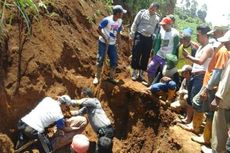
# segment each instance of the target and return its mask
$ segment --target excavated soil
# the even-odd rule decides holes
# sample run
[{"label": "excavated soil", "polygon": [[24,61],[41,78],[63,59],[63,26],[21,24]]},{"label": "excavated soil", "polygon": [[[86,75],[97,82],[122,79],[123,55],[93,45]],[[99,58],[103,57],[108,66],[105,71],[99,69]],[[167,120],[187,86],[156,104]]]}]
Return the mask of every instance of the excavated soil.
[{"label": "excavated soil", "polygon": [[[103,76],[103,81],[97,86],[92,86],[92,81],[94,74],[96,60],[97,44],[97,39],[98,35],[96,31],[98,22],[105,16],[108,15],[108,8],[100,2],[93,0],[81,1],[83,0],[58,0],[48,5],[48,9],[49,13],[42,12],[39,18],[33,20],[32,35],[28,37],[23,49],[21,62],[22,68],[22,75],[19,91],[15,94],[14,92],[17,84],[18,56],[18,32],[17,19],[13,14],[14,9],[5,11],[8,15],[6,28],[9,39],[7,42],[7,63],[4,72],[1,71],[3,78],[3,84],[0,80],[1,87],[0,96],[0,132],[5,133],[0,135],[0,153],[11,153],[13,147],[12,140],[15,144],[17,134],[16,125],[18,120],[27,113],[45,96],[49,96],[54,97],[61,94],[69,94],[72,98],[76,98],[80,95],[81,88],[87,86],[93,88],[96,97],[100,99],[103,107],[111,120],[116,130],[115,133],[113,153],[144,153],[199,152],[200,146],[190,141],[191,134],[177,127],[172,124],[175,115],[151,95],[139,92],[145,88],[142,84],[129,80],[129,65],[130,47],[128,42],[127,29],[125,29],[118,47],[119,61],[117,72],[118,77],[120,80],[119,84],[115,85],[106,80],[108,69],[105,65],[105,73]],[[87,126],[85,133],[94,144],[96,140],[96,136],[93,132],[90,126]],[[69,152],[69,145],[56,152],[63,153]],[[30,150],[34,153],[38,151],[34,145]]]}]

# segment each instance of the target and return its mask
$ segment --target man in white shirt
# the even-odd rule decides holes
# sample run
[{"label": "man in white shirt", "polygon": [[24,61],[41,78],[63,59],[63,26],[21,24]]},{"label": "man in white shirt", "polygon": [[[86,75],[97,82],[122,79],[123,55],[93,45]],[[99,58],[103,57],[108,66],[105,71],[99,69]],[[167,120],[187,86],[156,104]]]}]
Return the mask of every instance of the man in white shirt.
[{"label": "man in white shirt", "polygon": [[[71,99],[68,95],[63,95],[58,98],[58,100],[55,100],[50,97],[46,97],[28,114],[21,118],[21,119],[18,124],[19,133],[20,133],[18,141],[15,149],[19,149],[26,141],[34,139],[38,139],[41,144],[42,144],[44,151],[45,152],[49,152],[54,151],[71,142],[73,136],[78,133],[81,133],[85,126],[86,126],[87,122],[86,118],[85,118],[81,116],[76,117],[72,117],[68,119],[65,119],[63,114],[65,114],[68,110],[69,112],[69,106],[75,104],[75,101]],[[54,138],[52,145],[46,136],[45,133],[45,128],[46,128],[53,124],[55,124],[58,132],[62,132],[62,135]]]}]

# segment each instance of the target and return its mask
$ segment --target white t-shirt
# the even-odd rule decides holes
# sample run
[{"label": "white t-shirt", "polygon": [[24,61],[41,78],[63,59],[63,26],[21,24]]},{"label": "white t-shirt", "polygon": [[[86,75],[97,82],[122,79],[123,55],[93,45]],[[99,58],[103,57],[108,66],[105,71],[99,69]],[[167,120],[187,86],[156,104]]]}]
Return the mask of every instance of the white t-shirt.
[{"label": "white t-shirt", "polygon": [[50,125],[63,118],[64,118],[61,108],[58,102],[50,97],[46,97],[28,114],[21,119],[22,121],[34,129],[41,133],[45,131],[43,130]]},{"label": "white t-shirt", "polygon": [[[99,27],[99,29],[100,27],[102,32],[109,41],[110,46],[111,45],[114,45],[116,43],[116,39],[117,33],[119,33],[121,31],[122,27],[122,19],[119,19],[116,21],[113,20],[113,15],[110,16],[106,17],[100,22]],[[105,42],[102,36],[99,36],[99,39],[100,41],[105,43]]]},{"label": "white t-shirt", "polygon": [[[157,55],[163,58],[164,60],[166,56],[166,54],[171,54],[173,52],[174,44],[174,37],[179,36],[179,34],[177,30],[173,28],[171,28],[171,31],[165,31],[162,27],[160,31],[161,37],[161,46],[158,52],[157,51]],[[175,45],[177,45],[176,43]]]}]

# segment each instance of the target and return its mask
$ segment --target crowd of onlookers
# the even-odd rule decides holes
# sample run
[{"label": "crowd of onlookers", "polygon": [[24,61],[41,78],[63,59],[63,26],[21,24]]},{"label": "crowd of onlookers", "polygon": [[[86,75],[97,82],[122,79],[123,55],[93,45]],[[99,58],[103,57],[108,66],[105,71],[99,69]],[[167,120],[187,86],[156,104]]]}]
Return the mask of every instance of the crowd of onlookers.
[{"label": "crowd of onlookers", "polygon": [[[152,93],[164,99],[170,106],[172,110],[185,113],[184,117],[178,120],[178,125],[198,135],[191,138],[194,141],[204,145],[201,149],[205,152],[214,152],[219,153],[226,152],[230,152],[230,75],[230,62],[229,58],[230,54],[230,33],[228,25],[215,25],[212,29],[207,25],[198,25],[196,29],[197,43],[191,40],[193,32],[191,28],[187,27],[180,31],[175,28],[175,19],[172,14],[162,18],[157,13],[160,8],[159,3],[151,3],[148,9],[143,9],[138,12],[131,27],[130,36],[130,41],[132,41],[131,66],[132,70],[131,77],[132,81],[139,81],[147,87],[140,92],[147,92]],[[88,120],[98,137],[98,143],[96,152],[112,152],[112,142],[114,131],[110,121],[103,110],[98,99],[94,97],[90,89],[86,88],[82,90],[83,99],[77,100],[73,100],[67,95],[62,96],[55,100],[49,97],[44,98],[33,110],[19,121],[18,127],[20,132],[18,143],[16,147],[19,148],[24,144],[25,140],[32,139],[38,139],[46,152],[52,152],[67,144],[72,143],[71,147],[73,152],[86,152],[89,147],[89,141],[87,137],[83,135],[75,135],[82,132],[87,124],[87,119],[83,116],[84,112],[88,114]],[[96,65],[96,72],[93,84],[98,85],[101,80],[101,73],[103,73],[103,64],[107,55],[110,60],[110,70],[109,81],[116,83],[120,82],[115,77],[117,63],[117,59],[116,41],[122,29],[122,15],[127,12],[122,6],[117,5],[113,7],[113,15],[106,17],[99,23],[98,30],[99,35],[97,60]],[[57,130],[57,136],[50,142],[47,138],[44,134],[45,128],[56,122]],[[71,118],[65,120],[64,112],[69,111],[69,105],[79,105],[83,107],[79,110],[75,111],[70,111]],[[147,72],[147,76],[145,78],[145,72]]]}]

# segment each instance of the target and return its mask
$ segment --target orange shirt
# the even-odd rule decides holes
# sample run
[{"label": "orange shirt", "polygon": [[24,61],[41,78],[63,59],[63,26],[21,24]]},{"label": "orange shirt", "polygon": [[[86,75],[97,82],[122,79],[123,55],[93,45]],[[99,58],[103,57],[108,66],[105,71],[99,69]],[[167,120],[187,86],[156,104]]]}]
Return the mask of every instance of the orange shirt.
[{"label": "orange shirt", "polygon": [[207,85],[209,80],[211,79],[212,71],[215,69],[223,69],[225,66],[229,58],[229,54],[227,49],[224,46],[219,49],[220,50],[215,51],[209,65],[207,70],[206,71],[203,82],[203,86],[206,86]]}]

